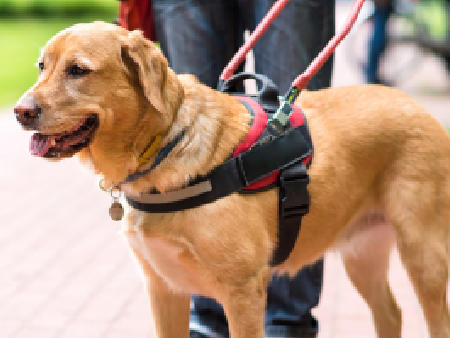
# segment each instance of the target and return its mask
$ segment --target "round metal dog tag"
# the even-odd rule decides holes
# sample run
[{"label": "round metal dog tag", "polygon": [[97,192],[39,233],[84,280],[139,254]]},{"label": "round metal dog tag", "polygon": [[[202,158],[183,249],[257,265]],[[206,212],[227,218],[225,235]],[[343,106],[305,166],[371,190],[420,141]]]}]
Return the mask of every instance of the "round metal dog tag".
[{"label": "round metal dog tag", "polygon": [[124,214],[124,210],[120,202],[113,202],[110,207],[109,209],[109,213],[112,220],[116,221],[120,221],[122,218]]}]

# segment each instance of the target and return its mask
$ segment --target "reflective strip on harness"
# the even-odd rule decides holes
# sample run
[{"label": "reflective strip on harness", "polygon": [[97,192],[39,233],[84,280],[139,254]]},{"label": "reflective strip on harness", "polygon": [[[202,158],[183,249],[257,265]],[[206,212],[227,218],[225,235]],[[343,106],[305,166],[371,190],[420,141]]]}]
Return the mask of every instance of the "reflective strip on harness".
[{"label": "reflective strip on harness", "polygon": [[164,194],[154,194],[132,195],[127,195],[135,201],[140,203],[149,204],[161,204],[178,202],[188,198],[201,195],[208,192],[212,192],[212,187],[211,182],[208,180],[175,191],[171,191]]},{"label": "reflective strip on harness", "polygon": [[[171,200],[165,197],[166,203],[147,203],[143,202],[143,197],[148,196],[161,197],[167,194],[151,193],[147,193],[137,197],[129,195],[126,196],[127,202],[134,208],[143,211],[161,213],[174,212],[199,206],[205,204],[213,202],[234,192],[239,192],[260,178],[293,164],[306,158],[311,154],[311,150],[303,136],[301,127],[293,129],[271,142],[267,142],[229,159],[221,165],[212,170],[208,175],[199,178],[190,183],[187,187],[177,190],[179,195],[188,196],[183,192],[190,187],[206,181],[210,182],[212,189],[208,189],[199,194],[191,195],[182,199],[177,198]],[[267,170],[266,174],[262,169]]]}]

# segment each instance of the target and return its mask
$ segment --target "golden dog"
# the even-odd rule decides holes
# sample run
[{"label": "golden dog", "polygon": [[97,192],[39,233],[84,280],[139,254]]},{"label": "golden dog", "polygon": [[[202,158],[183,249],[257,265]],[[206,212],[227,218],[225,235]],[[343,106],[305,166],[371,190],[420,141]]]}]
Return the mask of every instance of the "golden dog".
[{"label": "golden dog", "polygon": [[[140,267],[149,297],[158,337],[176,338],[188,337],[189,294],[201,294],[215,298],[223,305],[228,319],[231,337],[263,337],[266,288],[271,272],[292,273],[322,256],[326,250],[340,250],[349,277],[371,309],[378,337],[401,337],[401,314],[387,282],[388,258],[392,245],[396,244],[423,310],[431,338],[450,337],[450,322],[446,299],[448,267],[448,233],[450,217],[450,140],[444,127],[412,99],[399,91],[379,86],[360,86],[301,93],[298,103],[306,114],[315,148],[315,156],[309,169],[311,205],[310,212],[305,216],[297,243],[288,260],[274,269],[268,264],[277,241],[278,221],[278,188],[251,195],[234,193],[213,203],[174,213],[145,213],[126,206],[123,232]],[[17,103],[15,114],[25,129],[36,130],[30,145],[33,154],[47,158],[61,158],[76,155],[105,178],[105,186],[114,186],[131,174],[150,167],[155,160],[155,154],[142,164],[139,157],[159,134],[163,138],[157,149],[164,147],[184,129],[185,133],[167,157],[147,174],[133,182],[120,185],[123,192],[135,195],[155,188],[162,193],[177,190],[194,177],[206,174],[226,160],[249,129],[250,117],[246,108],[233,98],[202,85],[191,75],[177,75],[171,70],[161,52],[138,31],[129,32],[117,26],[98,22],[76,25],[59,33],[47,43],[38,62],[40,75],[37,82]]]}]

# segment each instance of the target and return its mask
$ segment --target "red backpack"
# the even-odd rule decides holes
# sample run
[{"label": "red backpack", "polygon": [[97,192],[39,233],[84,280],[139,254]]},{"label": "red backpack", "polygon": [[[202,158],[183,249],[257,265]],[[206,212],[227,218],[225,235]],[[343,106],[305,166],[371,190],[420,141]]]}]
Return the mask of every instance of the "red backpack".
[{"label": "red backpack", "polygon": [[143,31],[145,37],[150,40],[156,41],[155,29],[154,24],[153,10],[151,0],[121,0],[119,6],[117,23],[121,26],[129,30],[133,30],[138,29]]}]

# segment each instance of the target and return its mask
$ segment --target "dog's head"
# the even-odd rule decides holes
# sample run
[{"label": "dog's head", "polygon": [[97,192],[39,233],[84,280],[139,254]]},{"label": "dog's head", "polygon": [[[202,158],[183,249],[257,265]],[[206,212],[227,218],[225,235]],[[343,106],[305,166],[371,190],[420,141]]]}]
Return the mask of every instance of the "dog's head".
[{"label": "dog's head", "polygon": [[[130,32],[117,26],[101,22],[89,24],[78,24],[59,33],[46,44],[37,63],[39,70],[38,81],[18,101],[14,110],[17,119],[24,129],[36,131],[31,139],[30,150],[33,155],[49,158],[59,158],[70,157],[77,153],[89,154],[105,152],[114,148],[114,154],[123,161],[126,156],[125,152],[141,151],[136,142],[145,119],[147,139],[168,128],[182,100],[183,92],[181,85],[168,66],[166,60],[158,49],[138,31]],[[148,144],[147,140],[141,142]]]}]

